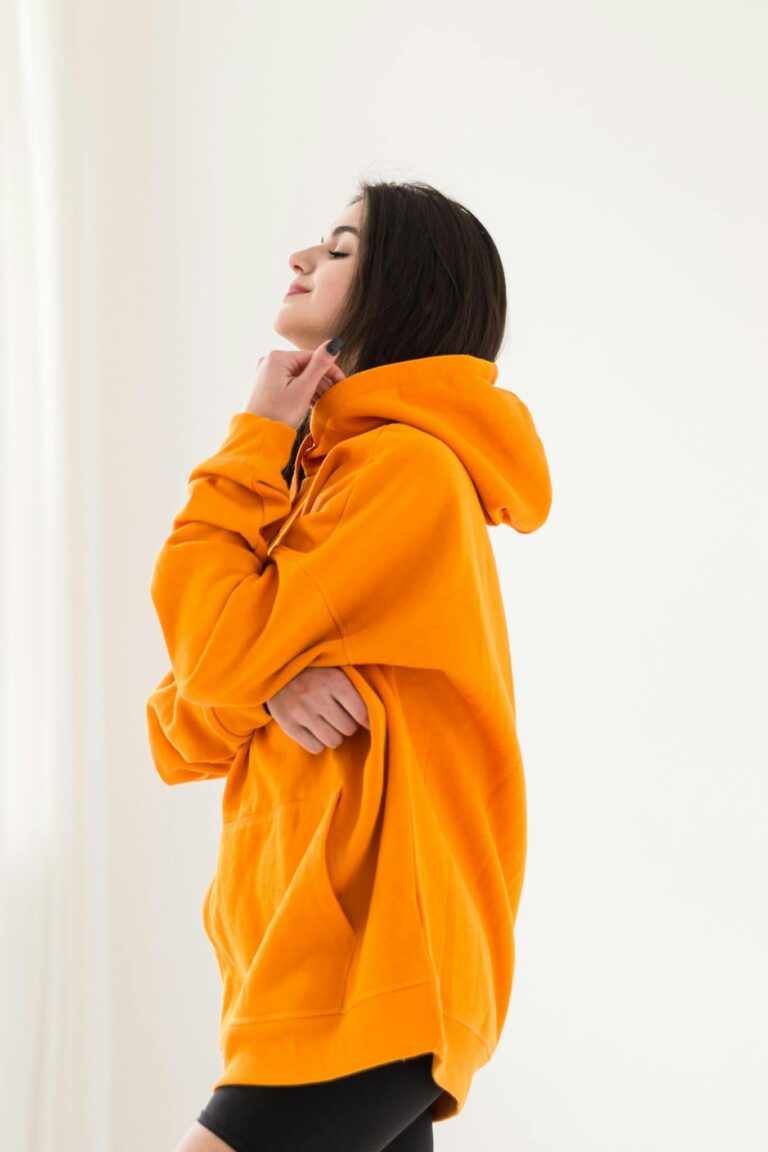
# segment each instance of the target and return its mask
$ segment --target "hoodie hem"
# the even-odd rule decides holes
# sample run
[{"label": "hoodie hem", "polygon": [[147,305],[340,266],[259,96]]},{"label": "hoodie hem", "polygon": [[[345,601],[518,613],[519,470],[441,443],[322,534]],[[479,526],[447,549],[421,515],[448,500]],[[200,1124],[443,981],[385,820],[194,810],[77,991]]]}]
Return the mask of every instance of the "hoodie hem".
[{"label": "hoodie hem", "polygon": [[442,1091],[430,1107],[433,1123],[454,1117],[463,1109],[474,1072],[491,1058],[488,1044],[469,1026],[441,1009],[437,984],[428,981],[364,998],[340,1013],[266,1018],[229,1019],[221,1028],[221,1048],[226,1068],[212,1086],[212,1091],[223,1085],[270,1085],[303,1084],[339,1078],[384,1063],[432,1052],[432,1077]]}]

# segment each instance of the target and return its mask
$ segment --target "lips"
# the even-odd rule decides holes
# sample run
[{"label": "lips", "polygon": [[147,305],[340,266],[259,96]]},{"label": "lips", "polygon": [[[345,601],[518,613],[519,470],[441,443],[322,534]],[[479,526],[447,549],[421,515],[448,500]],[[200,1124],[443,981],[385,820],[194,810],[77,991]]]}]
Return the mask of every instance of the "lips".
[{"label": "lips", "polygon": [[308,292],[310,290],[296,285],[291,285],[288,291],[286,292],[286,296],[295,294]]}]

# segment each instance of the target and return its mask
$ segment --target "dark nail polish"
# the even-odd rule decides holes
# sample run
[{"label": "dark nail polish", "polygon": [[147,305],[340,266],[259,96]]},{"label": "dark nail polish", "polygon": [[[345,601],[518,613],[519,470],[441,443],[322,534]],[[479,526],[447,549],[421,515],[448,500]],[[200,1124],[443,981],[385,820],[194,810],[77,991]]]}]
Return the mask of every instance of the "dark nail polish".
[{"label": "dark nail polish", "polygon": [[334,337],[327,345],[327,350],[332,356],[342,347],[343,341],[338,337]]}]

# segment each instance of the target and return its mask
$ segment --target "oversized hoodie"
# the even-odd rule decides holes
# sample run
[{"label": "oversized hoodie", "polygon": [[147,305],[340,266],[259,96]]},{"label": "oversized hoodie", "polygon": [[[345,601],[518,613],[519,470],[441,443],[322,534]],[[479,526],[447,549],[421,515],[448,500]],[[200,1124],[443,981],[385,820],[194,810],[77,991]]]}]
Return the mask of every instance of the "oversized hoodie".
[{"label": "oversized hoodie", "polygon": [[[451,354],[386,364],[347,376],[315,402],[289,487],[282,476],[297,434],[291,425],[244,411],[232,415],[225,441],[189,475],[188,498],[155,562],[150,588],[172,666],[146,701],[149,741],[156,770],[167,785],[224,777],[219,857],[200,911],[222,978],[220,1042],[224,1070],[214,1084],[298,1084],[326,1080],[420,1053],[433,1052],[432,1075],[442,1091],[432,1106],[433,1122],[459,1114],[476,1070],[488,1062],[497,1046],[510,1001],[515,955],[514,930],[526,859],[526,802],[506,621],[489,528],[501,524],[529,534],[545,522],[552,502],[547,458],[528,408],[514,393],[496,386],[497,365],[471,355]],[[309,665],[342,668],[365,702],[371,724],[313,754],[285,733],[263,705]]]}]

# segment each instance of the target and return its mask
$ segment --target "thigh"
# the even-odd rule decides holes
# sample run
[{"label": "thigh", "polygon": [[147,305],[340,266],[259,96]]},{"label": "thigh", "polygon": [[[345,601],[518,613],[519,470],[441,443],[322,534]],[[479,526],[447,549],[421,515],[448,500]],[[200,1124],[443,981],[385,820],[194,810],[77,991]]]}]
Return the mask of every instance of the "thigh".
[{"label": "thigh", "polygon": [[393,1141],[385,1146],[384,1152],[433,1152],[434,1148],[433,1129],[431,1106],[428,1106],[416,1119],[400,1132]]},{"label": "thigh", "polygon": [[236,1152],[410,1152],[430,1152],[432,1146],[431,1104],[442,1091],[431,1077],[432,1053],[425,1053],[418,1056],[381,1065],[332,1080],[300,1085],[226,1085],[216,1089],[197,1121],[227,1143]]},{"label": "thigh", "polygon": [[232,1146],[203,1126],[198,1121],[195,1120],[173,1152],[232,1152]]}]

